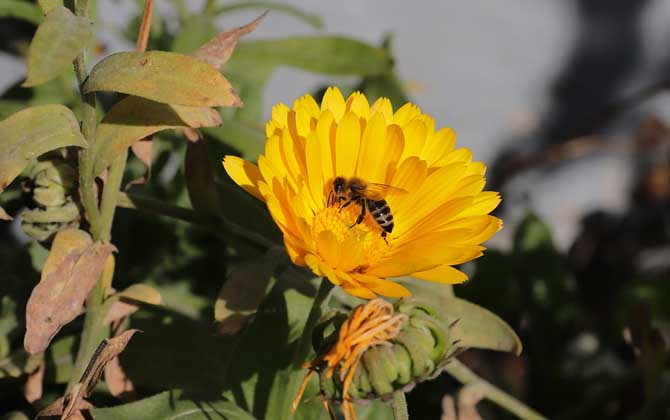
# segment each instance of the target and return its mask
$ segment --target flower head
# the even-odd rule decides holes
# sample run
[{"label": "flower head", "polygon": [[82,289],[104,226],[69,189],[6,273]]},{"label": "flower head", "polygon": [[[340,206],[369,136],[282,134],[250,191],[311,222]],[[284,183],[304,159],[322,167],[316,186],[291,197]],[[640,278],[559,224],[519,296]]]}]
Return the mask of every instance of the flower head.
[{"label": "flower head", "polygon": [[[411,295],[407,288],[387,278],[409,276],[429,281],[452,284],[468,280],[466,275],[452,267],[481,256],[484,248],[481,244],[493,236],[502,226],[502,221],[488,214],[501,202],[498,193],[484,190],[486,165],[472,161],[471,151],[465,148],[455,149],[455,132],[448,127],[435,131],[435,121],[410,102],[394,113],[390,101],[383,97],[370,106],[365,96],[357,91],[345,101],[338,88],[328,88],[320,105],[308,94],[296,100],[292,109],[281,103],[273,107],[272,118],[266,125],[267,142],[257,166],[235,156],[226,156],[223,163],[228,174],[237,184],[266,203],[272,217],[282,231],[287,252],[296,265],[307,266],[317,275],[324,276],[354,296],[370,299],[377,296],[402,297]],[[340,177],[347,182],[338,195],[333,181]]]}]

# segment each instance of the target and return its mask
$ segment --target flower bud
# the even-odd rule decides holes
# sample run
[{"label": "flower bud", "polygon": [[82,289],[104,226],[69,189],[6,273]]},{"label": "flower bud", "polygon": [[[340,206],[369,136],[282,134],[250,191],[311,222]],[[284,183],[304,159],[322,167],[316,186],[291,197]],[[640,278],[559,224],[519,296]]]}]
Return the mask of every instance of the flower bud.
[{"label": "flower bud", "polygon": [[78,225],[80,211],[72,196],[76,191],[76,171],[62,157],[54,154],[49,156],[48,160],[43,160],[36,163],[31,172],[29,181],[24,184],[24,190],[30,197],[34,207],[23,212],[22,227],[27,235],[38,241],[47,241],[52,238],[55,233],[65,227]]}]

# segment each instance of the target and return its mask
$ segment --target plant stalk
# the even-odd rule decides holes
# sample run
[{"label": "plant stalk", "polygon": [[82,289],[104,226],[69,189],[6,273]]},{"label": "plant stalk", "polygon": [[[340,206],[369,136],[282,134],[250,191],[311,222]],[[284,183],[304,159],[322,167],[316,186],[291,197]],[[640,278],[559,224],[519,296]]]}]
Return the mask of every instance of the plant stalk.
[{"label": "plant stalk", "polygon": [[463,384],[479,384],[484,389],[484,397],[509,411],[511,413],[524,420],[546,420],[546,418],[523,403],[510,395],[491,384],[474,373],[469,368],[459,361],[454,359],[446,367],[446,371],[453,377]]},{"label": "plant stalk", "polygon": [[286,385],[286,396],[280,418],[290,418],[291,408],[292,401],[298,391],[302,374],[300,374],[303,364],[309,355],[312,341],[312,332],[328,305],[332,292],[334,286],[325,276],[321,281],[313,302],[304,327],[303,333],[297,345],[295,352],[293,356],[292,365],[293,370]]},{"label": "plant stalk", "polygon": [[404,392],[400,390],[393,393],[393,398],[391,402],[391,406],[394,420],[409,420],[409,416]]},{"label": "plant stalk", "polygon": [[101,219],[99,225],[99,231],[93,233],[93,236],[103,241],[111,241],[111,230],[118,200],[123,176],[125,169],[128,152],[127,148],[123,153],[112,162],[108,174],[108,178],[103,190],[101,202]]}]

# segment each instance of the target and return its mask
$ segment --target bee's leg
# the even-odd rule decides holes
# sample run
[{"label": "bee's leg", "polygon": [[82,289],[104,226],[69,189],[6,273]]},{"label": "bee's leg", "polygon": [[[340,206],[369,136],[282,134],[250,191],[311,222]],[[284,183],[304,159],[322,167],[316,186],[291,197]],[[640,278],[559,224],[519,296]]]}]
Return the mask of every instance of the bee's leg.
[{"label": "bee's leg", "polygon": [[384,230],[382,230],[381,235],[381,236],[385,242],[387,244],[388,244],[387,235],[388,232]]},{"label": "bee's leg", "polygon": [[327,207],[330,207],[333,203],[333,191],[331,190],[328,195],[327,203]]},{"label": "bee's leg", "polygon": [[363,220],[365,216],[366,212],[367,203],[365,199],[359,201],[360,207],[361,207],[361,211],[356,220],[355,223],[350,226],[350,228],[352,228],[356,225],[362,223]]},{"label": "bee's leg", "polygon": [[351,199],[345,203],[344,204],[340,206],[339,211],[340,212],[345,208],[350,205],[354,202],[354,199]]}]

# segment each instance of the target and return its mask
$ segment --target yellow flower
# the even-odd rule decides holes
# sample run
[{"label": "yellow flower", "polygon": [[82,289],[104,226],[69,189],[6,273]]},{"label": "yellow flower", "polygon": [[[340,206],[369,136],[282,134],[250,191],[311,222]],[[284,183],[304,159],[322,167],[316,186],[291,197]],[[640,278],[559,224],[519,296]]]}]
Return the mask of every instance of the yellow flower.
[{"label": "yellow flower", "polygon": [[[455,132],[448,127],[435,131],[433,118],[422,113],[416,105],[407,103],[394,113],[389,99],[379,99],[371,107],[363,93],[354,93],[345,101],[338,88],[328,88],[320,106],[308,94],[295,101],[292,109],[281,103],[272,108],[272,118],[266,125],[267,141],[264,154],[258,157],[258,166],[234,156],[226,156],[223,164],[230,177],[240,186],[266,203],[272,217],[282,231],[287,252],[295,265],[309,267],[315,274],[326,277],[352,295],[368,299],[381,295],[392,297],[409,297],[410,291],[389,277],[410,276],[429,281],[451,284],[464,282],[468,276],[452,267],[481,256],[484,249],[480,244],[491,238],[502,227],[502,221],[488,214],[499,204],[500,198],[497,192],[484,191],[486,166],[482,163],[472,161],[471,151],[465,148],[455,149]],[[363,206],[355,203],[344,207],[345,202],[329,200],[333,190],[333,180],[340,176],[346,179],[356,177],[368,184],[383,184],[395,187],[385,197],[394,219],[393,230],[384,239],[382,228],[368,212],[360,225],[355,223]]]}]

